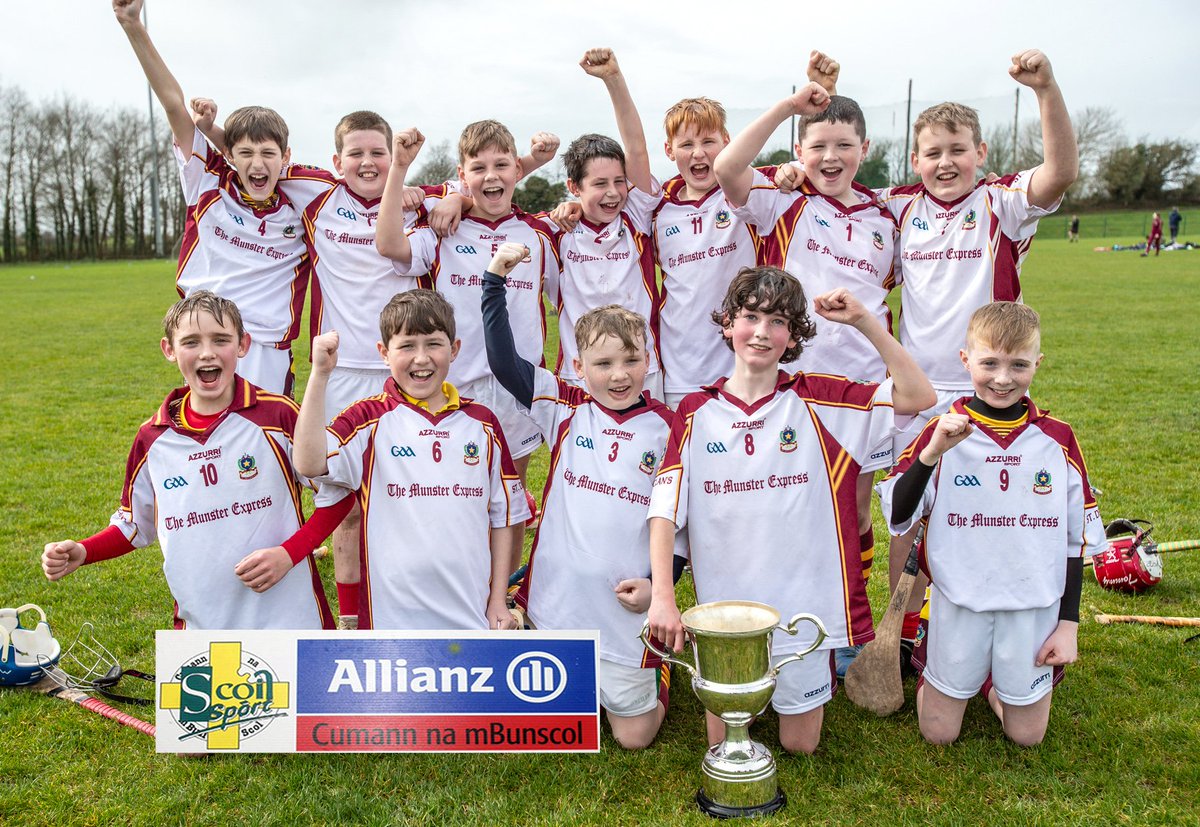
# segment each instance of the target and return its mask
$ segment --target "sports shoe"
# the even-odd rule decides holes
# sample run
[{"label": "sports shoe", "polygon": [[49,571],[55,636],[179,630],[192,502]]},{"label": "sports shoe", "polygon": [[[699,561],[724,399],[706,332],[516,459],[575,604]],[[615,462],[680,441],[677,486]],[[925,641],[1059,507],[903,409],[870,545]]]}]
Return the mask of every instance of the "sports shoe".
[{"label": "sports shoe", "polygon": [[339,615],[337,621],[337,630],[357,630],[359,627],[359,619],[357,615]]},{"label": "sports shoe", "polygon": [[901,638],[899,650],[901,679],[906,680],[918,674],[918,670],[912,662],[912,657],[916,642],[915,640],[905,638]]},{"label": "sports shoe", "polygon": [[834,659],[836,676],[839,682],[844,681],[845,674],[849,667],[854,661],[862,650],[865,644],[857,644],[857,645],[842,647],[834,650]]}]

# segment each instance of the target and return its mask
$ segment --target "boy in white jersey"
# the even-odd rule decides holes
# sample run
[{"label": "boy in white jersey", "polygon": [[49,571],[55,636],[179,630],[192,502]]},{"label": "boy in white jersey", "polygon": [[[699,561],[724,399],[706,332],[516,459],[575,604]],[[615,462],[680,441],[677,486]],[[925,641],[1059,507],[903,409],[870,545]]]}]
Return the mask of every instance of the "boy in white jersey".
[{"label": "boy in white jersey", "polygon": [[576,321],[585,313],[599,306],[617,304],[639,314],[649,322],[645,340],[650,363],[645,385],[656,398],[662,397],[662,381],[657,343],[659,301],[655,263],[650,236],[652,212],[658,202],[641,121],[612,50],[600,48],[587,51],[579,64],[589,75],[603,79],[613,103],[624,148],[611,138],[596,134],[583,135],[571,143],[563,155],[568,191],[578,199],[576,216],[568,224],[573,228],[556,235],[562,271],[558,284],[560,346],[557,376],[581,388],[584,379],[576,371],[577,351],[573,332]]},{"label": "boy in white jersey", "polygon": [[[780,714],[780,742],[788,751],[812,753],[819,743],[824,705],[833,693],[832,649],[869,640],[874,636],[858,549],[855,489],[859,469],[873,446],[895,429],[896,420],[930,405],[934,392],[913,361],[874,316],[843,287],[817,298],[811,305],[824,319],[854,325],[878,348],[891,376],[881,384],[857,382],[842,377],[781,372],[779,363],[794,360],[814,333],[803,289],[794,277],[773,267],[745,268],[732,282],[722,307],[712,315],[735,354],[734,374],[685,399],[678,410],[666,456],[655,480],[650,507],[652,598],[649,614],[651,632],[675,651],[683,647],[684,635],[671,581],[673,534],[685,525],[690,527],[691,561],[698,602],[743,598],[768,603],[787,616],[803,609],[819,616],[829,632],[824,651],[782,671],[772,704]],[[772,647],[777,657],[797,650],[807,642],[777,634]],[[710,744],[723,738],[723,724],[711,714],[707,720]],[[730,543],[730,530],[737,530],[737,543]]]},{"label": "boy in white jersey", "polygon": [[110,559],[159,541],[164,559],[163,570],[174,601],[175,629],[332,629],[332,619],[311,553],[349,510],[349,499],[326,498],[330,505],[319,509],[304,523],[299,491],[305,481],[297,477],[290,460],[298,408],[291,399],[262,391],[235,374],[235,364],[250,342],[235,304],[208,291],[196,291],[173,306],[164,319],[163,353],[181,372],[187,386],[169,393],[158,412],[140,428],[129,455],[120,505],[107,529],[80,542],[67,540],[46,544],[41,566],[49,580],[58,580],[83,565]]},{"label": "boy in white jersey", "polygon": [[949,743],[958,737],[967,700],[990,682],[987,692],[1009,738],[1021,745],[1039,744],[1047,728],[1052,690],[1064,665],[1076,659],[1083,555],[1100,553],[1107,545],[1079,446],[1069,425],[1037,408],[1026,394],[1041,361],[1039,319],[1032,309],[1014,302],[997,302],[978,309],[970,319],[960,359],[971,380],[975,395],[955,401],[948,412],[932,419],[901,457],[892,476],[880,486],[892,531],[903,532],[920,522],[925,522],[924,565],[932,583],[925,669],[916,697],[921,733],[932,743]]},{"label": "boy in white jersey", "polygon": [[[276,184],[290,156],[287,126],[277,113],[262,107],[245,107],[232,113],[224,126],[230,163],[209,145],[189,114],[181,88],[157,51],[140,19],[142,0],[113,0],[113,9],[168,119],[188,210],[177,272],[177,287],[181,296],[206,288],[238,304],[252,340],[237,369],[248,381],[273,393],[291,394],[293,379],[291,342],[298,336],[309,271],[299,213],[287,196],[278,192]],[[325,186],[317,183],[314,194]]]},{"label": "boy in white jersey", "polygon": [[332,487],[354,490],[363,512],[360,548],[359,628],[372,629],[467,629],[512,628],[516,625],[505,601],[513,532],[500,529],[521,524],[528,516],[521,483],[514,472],[499,423],[487,408],[463,397],[446,378],[462,344],[455,336],[455,313],[443,296],[428,290],[413,290],[395,296],[381,312],[379,350],[391,372],[382,393],[353,404],[324,429],[325,389],[337,361],[338,333],[324,333],[313,340],[313,368],[301,408],[296,441],[297,466]]},{"label": "boy in white jersey", "polygon": [[[544,360],[545,324],[542,293],[557,303],[553,288],[561,269],[550,223],[513,207],[512,194],[524,172],[511,132],[496,120],[484,120],[467,125],[460,137],[458,174],[471,206],[455,231],[441,239],[429,228],[420,225],[409,234],[404,227],[402,200],[405,178],[425,139],[416,128],[399,133],[394,141],[393,164],[381,203],[376,239],[378,251],[392,260],[398,273],[420,277],[422,285],[442,292],[454,306],[457,328],[463,341],[463,350],[451,369],[450,379],[461,391],[493,410],[502,426],[523,484],[530,456],[542,440],[535,423],[496,382],[489,369],[482,334],[481,275],[494,252],[506,241],[524,244],[531,253],[509,276],[508,306],[522,358],[540,364]],[[518,547],[512,570],[520,563]]]},{"label": "boy in white jersey", "polygon": [[[797,275],[809,297],[817,297],[839,287],[847,287],[889,331],[891,318],[885,300],[893,284],[896,230],[894,221],[866,188],[857,187],[853,181],[869,148],[863,112],[851,98],[828,94],[820,84],[812,83],[770,108],[734,139],[716,161],[716,176],[736,214],[757,228],[766,249],[762,259]],[[868,338],[854,328],[816,318],[816,334],[792,369],[846,376],[858,380],[881,382],[886,374],[884,363]],[[786,194],[749,165],[777,127],[795,114],[800,116],[795,150],[809,174],[802,189]],[[859,546],[865,574],[869,572],[875,551],[869,499],[876,471],[891,465],[891,439],[863,458],[857,489]]]},{"label": "boy in white jersey", "polygon": [[574,335],[579,339],[574,374],[583,377],[586,391],[519,357],[507,319],[506,276],[527,254],[522,245],[502,244],[484,277],[483,314],[489,361],[497,379],[531,415],[552,449],[542,519],[535,537],[528,570],[515,599],[538,629],[600,629],[600,696],[616,741],[629,750],[646,747],[653,741],[665,715],[669,674],[638,640],[646,614],[636,597],[648,597],[649,535],[645,517],[656,468],[666,449],[672,415],[665,405],[642,391],[649,364],[645,318],[621,306],[608,305],[588,311],[575,322]]}]

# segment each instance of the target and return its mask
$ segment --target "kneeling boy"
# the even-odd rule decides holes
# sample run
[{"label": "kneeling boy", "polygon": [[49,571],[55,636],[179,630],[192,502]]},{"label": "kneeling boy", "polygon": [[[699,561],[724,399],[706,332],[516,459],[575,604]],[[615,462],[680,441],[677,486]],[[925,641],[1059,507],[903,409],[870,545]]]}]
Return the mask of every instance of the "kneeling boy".
[{"label": "kneeling boy", "polygon": [[1097,554],[1107,546],[1080,449],[1070,426],[1037,408],[1026,394],[1042,358],[1038,314],[1026,305],[998,301],[976,310],[970,319],[961,359],[971,378],[975,396],[956,401],[948,412],[933,419],[902,455],[892,476],[881,485],[884,510],[897,536],[925,520],[925,565],[932,583],[925,669],[917,700],[921,732],[932,743],[949,743],[957,738],[968,699],[990,679],[1006,735],[1023,746],[1041,742],[1047,728],[1052,689],[1064,665],[1076,660],[1083,554]]},{"label": "kneeling boy", "polygon": [[333,621],[311,553],[344,517],[351,500],[327,494],[328,507],[320,508],[302,527],[301,484],[292,466],[292,438],[297,422],[297,405],[289,398],[267,393],[235,374],[236,363],[251,343],[235,303],[202,289],[177,302],[164,317],[163,354],[181,371],[187,386],[171,391],[154,417],[141,426],[130,452],[120,506],[107,529],[80,542],[69,540],[47,544],[41,561],[47,578],[57,581],[82,565],[103,561],[160,541],[167,583],[175,603],[175,629],[332,629]]},{"label": "kneeling boy", "polygon": [[630,750],[651,744],[665,716],[669,674],[638,640],[645,617],[645,604],[636,605],[635,592],[645,596],[649,572],[649,535],[646,517],[656,467],[665,450],[673,415],[666,406],[642,390],[649,367],[645,317],[612,303],[585,313],[574,324],[577,347],[573,371],[586,382],[587,392],[518,356],[507,317],[506,277],[528,252],[524,245],[505,242],[497,251],[483,280],[484,335],[491,369],[499,382],[531,416],[551,448],[550,470],[543,500],[543,517],[534,540],[528,571],[516,599],[539,629],[595,628],[600,630],[600,697],[617,742]]},{"label": "kneeling boy", "polygon": [[[832,695],[834,683],[831,649],[871,640],[873,633],[857,540],[856,479],[871,449],[895,427],[895,420],[931,405],[935,394],[922,372],[874,316],[843,287],[817,297],[812,306],[825,320],[855,326],[878,350],[892,377],[882,383],[855,382],[839,376],[783,373],[778,363],[795,360],[815,332],[802,286],[792,275],[772,267],[744,268],[730,285],[721,308],[713,314],[735,356],[734,374],[682,400],[666,455],[655,482],[649,511],[652,573],[651,632],[675,651],[683,647],[684,635],[671,581],[672,545],[675,529],[690,526],[691,560],[698,601],[757,600],[777,608],[784,617],[806,610],[821,618],[829,631],[821,652],[781,672],[772,704],[780,714],[780,740],[790,752],[812,753],[819,743],[824,705]],[[810,642],[779,634],[772,645],[776,657],[797,651]],[[723,724],[710,714],[707,733],[711,744],[723,738]]]},{"label": "kneeling boy", "polygon": [[490,410],[461,396],[446,378],[459,349],[453,308],[441,295],[429,290],[412,290],[396,295],[381,312],[379,351],[391,374],[381,394],[361,400],[338,415],[325,431],[325,394],[330,375],[337,362],[338,333],[331,331],[313,339],[313,367],[301,408],[296,441],[297,467],[335,488],[355,490],[363,513],[360,549],[359,629],[461,629],[514,628],[505,600],[513,531],[496,530],[521,523],[529,517],[522,486],[514,470],[499,423]]}]

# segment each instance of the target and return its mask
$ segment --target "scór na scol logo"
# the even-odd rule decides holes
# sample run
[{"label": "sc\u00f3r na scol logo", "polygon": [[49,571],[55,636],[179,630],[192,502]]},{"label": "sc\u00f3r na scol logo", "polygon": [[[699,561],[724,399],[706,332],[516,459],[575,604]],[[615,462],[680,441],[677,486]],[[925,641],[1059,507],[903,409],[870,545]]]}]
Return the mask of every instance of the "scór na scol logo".
[{"label": "sc\u00f3r na scol logo", "polygon": [[260,658],[243,650],[239,641],[213,641],[207,651],[187,659],[168,682],[161,684],[159,707],[168,711],[179,726],[179,740],[204,739],[206,749],[214,750],[237,750],[241,744],[241,739],[253,737],[267,728],[274,720],[288,715],[291,704],[289,683],[278,681],[275,671]]}]

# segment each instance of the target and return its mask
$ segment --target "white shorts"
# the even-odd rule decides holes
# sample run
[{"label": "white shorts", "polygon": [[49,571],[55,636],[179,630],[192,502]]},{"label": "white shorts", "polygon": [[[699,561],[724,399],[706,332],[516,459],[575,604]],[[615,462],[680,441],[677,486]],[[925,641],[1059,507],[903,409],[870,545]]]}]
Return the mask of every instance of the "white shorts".
[{"label": "white shorts", "polygon": [[889,469],[894,461],[894,438],[889,436],[884,438],[881,442],[874,446],[867,458],[861,465],[860,474],[874,474],[877,470]]},{"label": "white shorts", "polygon": [[690,395],[693,391],[677,393],[665,392],[663,400],[668,407],[673,411],[678,409],[679,405],[686,396]]},{"label": "white shorts", "polygon": [[1043,608],[1008,611],[976,612],[951,603],[934,584],[931,590],[930,612],[924,680],[948,697],[965,700],[978,693],[989,673],[998,696],[1006,705],[1023,706],[1034,703],[1051,691],[1054,680],[1054,666],[1034,666],[1035,656],[1059,623],[1059,602]]},{"label": "white shorts", "polygon": [[[644,381],[643,390],[649,390],[651,397],[660,401],[664,401],[662,375],[661,371],[657,371],[646,374]],[[570,378],[563,376],[562,379],[566,383],[584,390],[588,391],[585,382],[582,378]]]},{"label": "white shorts", "polygon": [[457,387],[460,396],[475,400],[492,411],[499,421],[512,458],[517,459],[527,456],[537,449],[542,441],[541,433],[536,424],[529,415],[528,411],[520,406],[512,395],[505,390],[493,376],[486,376]]},{"label": "white shorts", "polygon": [[337,366],[331,371],[326,390],[326,422],[330,422],[341,412],[357,401],[382,393],[386,381],[391,375],[387,368],[356,368]]},{"label": "white shorts", "polygon": [[892,463],[898,461],[901,454],[918,436],[932,418],[948,411],[951,405],[960,398],[973,396],[974,390],[970,387],[960,389],[944,390],[935,390],[937,400],[934,405],[914,415],[906,428],[896,433],[892,438]]},{"label": "white shorts", "polygon": [[[798,662],[787,665],[780,671],[771,704],[777,713],[791,715],[804,713],[820,707],[832,698],[836,684],[836,675],[834,667],[833,651],[829,649],[819,649]],[[772,656],[772,664],[777,665],[787,654]]]},{"label": "white shorts", "polygon": [[658,702],[658,668],[635,667],[600,659],[599,664],[599,680],[600,704],[609,714],[619,717],[631,717],[647,713],[655,709]]},{"label": "white shorts", "polygon": [[268,392],[288,396],[294,396],[293,388],[295,378],[292,348],[278,349],[270,345],[261,345],[252,340],[246,355],[238,359],[237,372],[246,380]]}]

